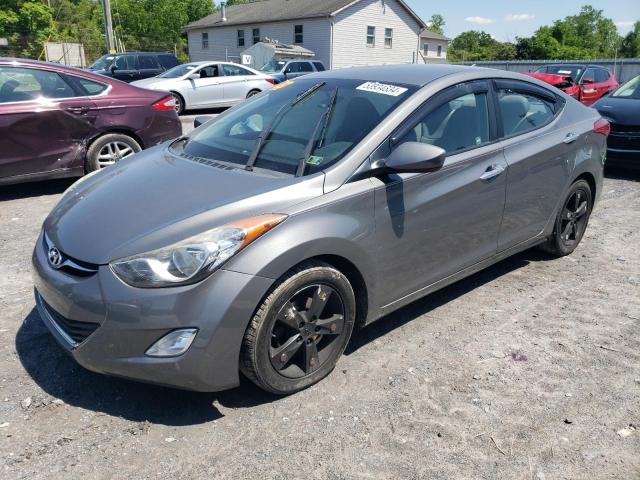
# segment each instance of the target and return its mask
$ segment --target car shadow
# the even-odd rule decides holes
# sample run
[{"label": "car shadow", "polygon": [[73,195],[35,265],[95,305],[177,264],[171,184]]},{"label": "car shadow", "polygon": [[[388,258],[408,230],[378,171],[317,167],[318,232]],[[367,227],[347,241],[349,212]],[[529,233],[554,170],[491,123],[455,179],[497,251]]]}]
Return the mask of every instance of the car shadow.
[{"label": "car shadow", "polygon": [[68,187],[78,180],[78,178],[67,178],[61,179],[26,183],[4,186],[0,187],[0,201],[4,201],[11,200],[63,193]]},{"label": "car shadow", "polygon": [[623,180],[640,181],[640,169],[636,170],[619,168],[620,167],[605,167],[604,174],[605,178],[612,179]]},{"label": "car shadow", "polygon": [[81,367],[61,348],[41,321],[35,307],[27,316],[18,331],[15,342],[17,354],[25,370],[44,392],[70,405],[136,422],[144,421],[171,426],[183,426],[200,424],[222,418],[223,414],[218,406],[230,409],[241,409],[272,402],[279,397],[266,393],[247,380],[243,378],[239,387],[229,391],[214,393],[200,393],[147,384],[95,373]]},{"label": "car shadow", "polygon": [[[35,307],[27,316],[18,331],[15,342],[16,350],[23,367],[40,388],[51,396],[62,400],[67,404],[137,422],[148,421],[152,423],[173,426],[183,426],[200,424],[224,417],[219,407],[234,410],[270,403],[281,398],[263,391],[241,376],[241,386],[228,391],[212,393],[199,393],[152,385],[104,375],[89,371],[78,365],[57,343],[41,321]],[[535,250],[528,250],[458,282],[411,304],[355,332],[346,350],[347,355],[356,353],[361,347],[448,302],[507,273],[526,266],[533,261],[544,261],[553,258]]]},{"label": "car shadow", "polygon": [[465,294],[508,273],[527,266],[532,262],[549,261],[557,258],[535,249],[530,249],[506,259],[494,265],[413,302],[387,315],[355,332],[345,351],[345,355],[350,355],[376,339],[383,337],[394,330]]}]

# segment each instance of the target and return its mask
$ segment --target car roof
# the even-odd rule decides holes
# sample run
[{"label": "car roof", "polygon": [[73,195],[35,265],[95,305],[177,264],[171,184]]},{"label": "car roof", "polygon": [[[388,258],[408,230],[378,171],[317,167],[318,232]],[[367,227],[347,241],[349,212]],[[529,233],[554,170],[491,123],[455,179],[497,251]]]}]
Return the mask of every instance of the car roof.
[{"label": "car roof", "polygon": [[359,67],[325,71],[320,74],[323,78],[335,78],[360,80],[365,79],[369,81],[400,83],[421,87],[441,77],[453,74],[475,71],[487,72],[487,76],[496,76],[496,70],[486,68],[460,65],[440,64],[425,65],[413,64],[402,64],[400,65],[391,65],[368,67]]}]

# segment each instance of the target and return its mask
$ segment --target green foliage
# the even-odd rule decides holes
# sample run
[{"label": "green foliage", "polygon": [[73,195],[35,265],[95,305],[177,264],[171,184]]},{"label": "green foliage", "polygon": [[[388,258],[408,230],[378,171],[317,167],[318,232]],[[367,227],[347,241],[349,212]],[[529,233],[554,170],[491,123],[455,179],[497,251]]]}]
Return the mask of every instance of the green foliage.
[{"label": "green foliage", "polygon": [[433,14],[427,24],[429,25],[428,30],[442,35],[444,34],[444,27],[446,23],[443,16],[439,14]]},{"label": "green foliage", "polygon": [[449,61],[468,61],[499,60],[508,60],[516,58],[516,49],[513,44],[506,42],[500,42],[496,40],[489,34],[483,31],[475,31],[471,31],[463,32],[452,41],[447,54]]},{"label": "green foliage", "polygon": [[[39,58],[47,40],[83,43],[88,62],[105,53],[104,21],[100,0],[49,0],[50,6],[41,0],[0,0],[0,36],[9,39],[9,47],[0,47],[0,55]],[[180,30],[188,23],[213,13],[214,7],[212,0],[111,0],[113,24],[119,47],[128,50],[144,50],[177,51],[182,60],[186,60],[186,37]]]},{"label": "green foliage", "polygon": [[620,52],[620,56],[628,58],[636,58],[640,57],[640,21],[636,21],[632,30],[632,31],[627,34],[623,40],[621,46]]},{"label": "green foliage", "polygon": [[464,32],[454,39],[448,52],[448,58],[452,61],[469,61],[525,59],[533,60],[542,59],[585,59],[612,58],[616,55],[626,57],[636,57],[640,55],[640,22],[636,23],[634,30],[627,35],[624,40],[620,36],[613,21],[603,15],[603,11],[587,5],[582,7],[577,15],[568,16],[549,25],[540,27],[531,37],[517,38],[515,44],[508,42],[502,43],[490,37],[487,33],[474,31]]}]

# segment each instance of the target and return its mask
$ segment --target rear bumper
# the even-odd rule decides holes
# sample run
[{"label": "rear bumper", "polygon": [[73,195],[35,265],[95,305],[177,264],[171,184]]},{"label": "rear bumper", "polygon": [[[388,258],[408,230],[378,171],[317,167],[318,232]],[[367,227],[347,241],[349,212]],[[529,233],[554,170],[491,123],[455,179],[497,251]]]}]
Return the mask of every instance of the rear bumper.
[{"label": "rear bumper", "polygon": [[[220,270],[198,284],[176,288],[142,289],[130,287],[119,280],[107,266],[100,266],[98,273],[84,277],[75,277],[49,266],[40,237],[33,254],[33,275],[37,308],[43,321],[61,346],[81,365],[91,371],[152,383],[198,391],[216,391],[234,387],[239,383],[238,365],[241,342],[248,322],[273,280],[235,272]],[[198,328],[198,333],[189,349],[182,356],[159,358],[145,356],[145,351],[160,338],[173,329],[186,327]]]},{"label": "rear bumper", "polygon": [[144,148],[149,148],[169,140],[182,136],[182,124],[176,112],[174,111],[156,111],[148,125],[143,129],[136,132],[142,141]]}]

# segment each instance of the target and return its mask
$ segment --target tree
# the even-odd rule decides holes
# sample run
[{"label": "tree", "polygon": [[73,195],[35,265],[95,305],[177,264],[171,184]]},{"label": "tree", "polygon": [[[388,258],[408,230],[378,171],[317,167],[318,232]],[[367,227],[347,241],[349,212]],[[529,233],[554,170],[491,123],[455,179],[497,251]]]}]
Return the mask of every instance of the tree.
[{"label": "tree", "polygon": [[628,33],[622,41],[620,50],[619,55],[626,58],[636,58],[640,57],[640,21],[636,21],[632,30],[632,31]]},{"label": "tree", "polygon": [[446,23],[443,16],[439,14],[434,14],[427,23],[428,27],[427,28],[429,31],[443,35],[444,33],[444,27]]},{"label": "tree", "polygon": [[55,34],[53,14],[52,9],[38,1],[8,0],[1,0],[0,5],[0,37],[7,38],[9,43],[8,48],[1,50],[3,55],[27,57],[37,57],[41,55],[45,42]]}]

